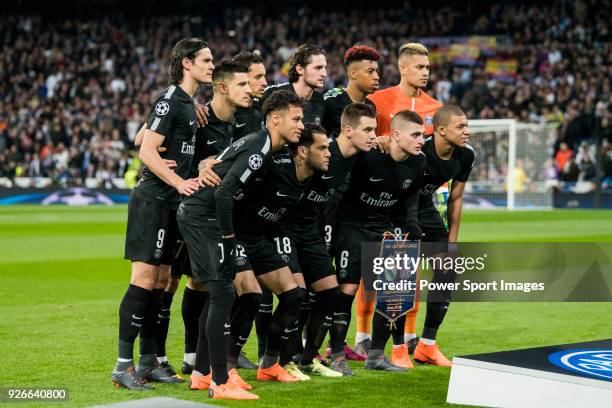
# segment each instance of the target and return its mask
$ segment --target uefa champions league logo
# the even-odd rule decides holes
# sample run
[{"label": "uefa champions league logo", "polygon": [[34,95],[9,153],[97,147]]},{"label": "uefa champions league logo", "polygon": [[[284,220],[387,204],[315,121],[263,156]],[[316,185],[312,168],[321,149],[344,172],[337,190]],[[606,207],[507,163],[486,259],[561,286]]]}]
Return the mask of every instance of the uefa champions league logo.
[{"label": "uefa champions league logo", "polygon": [[249,166],[252,170],[256,170],[260,168],[263,162],[263,161],[262,157],[258,154],[253,154],[249,157],[248,162]]},{"label": "uefa champions league logo", "polygon": [[548,358],[550,362],[559,367],[568,370],[595,377],[601,379],[612,381],[612,349],[602,349],[596,350],[590,349],[573,349],[561,351],[551,354]]},{"label": "uefa champions league logo", "polygon": [[157,103],[155,107],[155,113],[159,116],[163,116],[167,114],[169,110],[169,104],[165,101],[161,101]]}]

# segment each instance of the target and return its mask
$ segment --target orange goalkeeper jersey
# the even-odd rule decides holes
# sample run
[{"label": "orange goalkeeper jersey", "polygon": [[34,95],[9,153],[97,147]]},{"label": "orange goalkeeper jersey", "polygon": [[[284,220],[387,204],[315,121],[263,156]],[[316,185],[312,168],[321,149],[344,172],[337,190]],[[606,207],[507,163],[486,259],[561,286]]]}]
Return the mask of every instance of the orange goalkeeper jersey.
[{"label": "orange goalkeeper jersey", "polygon": [[377,91],[367,97],[376,105],[377,115],[377,129],[376,134],[379,136],[388,136],[391,134],[390,129],[391,118],[398,112],[402,110],[412,110],[421,116],[425,125],[425,134],[429,135],[433,134],[433,115],[442,105],[440,102],[430,96],[421,89],[419,96],[415,97],[408,96],[403,93],[398,85],[393,87]]}]

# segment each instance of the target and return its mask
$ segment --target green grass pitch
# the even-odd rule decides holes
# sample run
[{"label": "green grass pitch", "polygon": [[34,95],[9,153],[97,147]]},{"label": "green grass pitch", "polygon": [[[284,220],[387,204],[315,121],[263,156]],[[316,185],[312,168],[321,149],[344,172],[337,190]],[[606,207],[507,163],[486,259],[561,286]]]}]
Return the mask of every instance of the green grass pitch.
[{"label": "green grass pitch", "polygon": [[[111,386],[110,375],[116,356],[117,310],[129,278],[129,263],[122,259],[127,207],[77,207],[7,206],[0,210],[0,387],[67,387],[71,393],[69,403],[23,403],[16,406],[87,406],[155,396],[165,396],[211,403],[205,392],[189,392],[186,385],[156,385],[156,391],[140,394]],[[442,350],[449,356],[599,339],[610,337],[609,326],[610,305],[599,303],[548,304],[536,303],[458,303],[452,305],[439,336]],[[418,366],[408,374],[369,373],[353,362],[356,377],[330,380],[314,379],[306,384],[261,384],[256,382],[254,371],[243,371],[244,378],[252,382],[261,398],[258,402],[216,402],[214,404],[232,406],[301,407],[378,406],[442,407],[445,403],[450,369]],[[527,212],[485,211],[465,211],[460,235],[461,241],[541,241],[612,242],[612,213],[608,211],[572,211],[557,210]],[[182,358],[183,331],[180,310],[183,282],[173,302],[168,348],[170,361],[179,366]],[[256,343],[253,333],[246,348],[247,354],[254,358]],[[418,327],[422,327],[424,313],[419,313]],[[354,327],[350,328],[349,340],[354,338]]]}]

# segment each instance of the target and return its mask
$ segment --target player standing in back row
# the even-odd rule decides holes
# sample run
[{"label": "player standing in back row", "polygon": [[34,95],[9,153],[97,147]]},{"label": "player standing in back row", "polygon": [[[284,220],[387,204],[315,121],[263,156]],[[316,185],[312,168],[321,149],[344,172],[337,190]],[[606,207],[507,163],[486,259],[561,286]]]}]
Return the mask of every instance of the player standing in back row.
[{"label": "player standing in back row", "polygon": [[327,65],[325,52],[322,48],[309,44],[305,44],[298,47],[291,59],[288,75],[289,82],[270,86],[265,91],[260,101],[261,105],[269,97],[271,93],[280,90],[286,90],[295,93],[303,100],[304,108],[304,123],[311,123],[320,124],[323,118],[324,108],[324,102],[322,93],[320,92],[324,86],[325,79],[327,76]]},{"label": "player standing in back row", "polygon": [[322,124],[327,131],[329,137],[335,138],[339,135],[341,128],[341,117],[346,106],[352,103],[362,103],[373,105],[375,104],[366,97],[378,89],[379,85],[379,68],[378,63],[380,56],[376,50],[367,46],[353,46],[346,51],[344,55],[344,64],[347,72],[348,80],[346,88],[334,88],[324,94],[325,109]]},{"label": "player standing in back row", "polygon": [[[125,258],[132,261],[132,270],[130,284],[122,300],[119,311],[119,357],[111,378],[117,387],[141,390],[151,388],[145,381],[180,382],[176,377],[169,377],[164,369],[159,366],[156,356],[154,329],[161,306],[161,289],[159,298],[153,296],[153,288],[163,286],[168,280],[176,236],[176,211],[181,195],[190,195],[199,188],[195,179],[187,179],[194,153],[197,128],[195,106],[192,98],[200,84],[211,82],[214,67],[211,52],[206,42],[195,37],[179,41],[173,48],[170,59],[169,74],[171,86],[164,91],[156,101],[150,115],[139,155],[145,166],[143,177],[132,192],[128,205],[128,218],[125,248]],[[140,335],[140,356],[138,370],[134,370],[133,347],[135,339]],[[164,163],[163,159],[177,161],[173,171]],[[157,152],[160,147],[166,148],[162,154]]]}]

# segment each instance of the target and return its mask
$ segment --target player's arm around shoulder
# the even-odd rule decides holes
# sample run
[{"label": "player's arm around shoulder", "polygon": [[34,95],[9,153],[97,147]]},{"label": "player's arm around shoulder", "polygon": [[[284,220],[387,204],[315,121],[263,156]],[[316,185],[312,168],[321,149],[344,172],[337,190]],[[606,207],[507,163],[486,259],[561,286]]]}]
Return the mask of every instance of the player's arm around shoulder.
[{"label": "player's arm around shoulder", "polygon": [[158,150],[165,140],[165,136],[156,132],[146,129],[142,144],[139,151],[139,157],[146,166],[158,177],[167,184],[175,188],[181,195],[190,195],[197,190],[198,186],[196,180],[184,180],[173,171],[159,154]]}]

